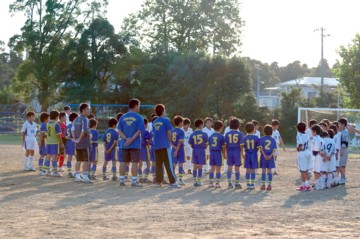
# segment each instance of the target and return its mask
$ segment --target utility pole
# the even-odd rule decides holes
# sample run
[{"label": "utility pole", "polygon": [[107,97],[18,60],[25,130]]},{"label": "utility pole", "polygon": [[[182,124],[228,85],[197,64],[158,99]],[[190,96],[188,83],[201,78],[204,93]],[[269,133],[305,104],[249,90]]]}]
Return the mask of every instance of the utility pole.
[{"label": "utility pole", "polygon": [[259,106],[260,104],[260,78],[259,69],[259,65],[254,66],[256,67],[257,71],[257,77],[256,86],[257,84],[256,93],[256,99]]},{"label": "utility pole", "polygon": [[324,37],[329,36],[331,36],[328,34],[324,35],[324,31],[327,29],[325,29],[322,27],[315,30],[316,31],[320,31],[321,33],[321,56],[320,69],[321,85],[321,94],[322,96],[324,85],[324,40],[323,42]]}]

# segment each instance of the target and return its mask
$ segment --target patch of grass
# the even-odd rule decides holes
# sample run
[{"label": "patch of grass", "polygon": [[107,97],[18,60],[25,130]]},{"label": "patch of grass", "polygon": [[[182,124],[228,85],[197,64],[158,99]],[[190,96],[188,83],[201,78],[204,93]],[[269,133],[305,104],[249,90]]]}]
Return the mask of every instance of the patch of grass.
[{"label": "patch of grass", "polygon": [[10,145],[8,144],[13,145],[21,145],[21,140],[22,142],[21,135],[10,135],[0,134],[0,145],[7,145],[5,144]]}]

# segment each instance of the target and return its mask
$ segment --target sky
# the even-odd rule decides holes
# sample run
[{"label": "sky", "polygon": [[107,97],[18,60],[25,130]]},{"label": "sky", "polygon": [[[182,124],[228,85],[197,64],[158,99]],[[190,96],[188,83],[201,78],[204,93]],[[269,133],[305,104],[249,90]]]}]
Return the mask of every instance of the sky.
[{"label": "sky", "polygon": [[[317,66],[321,58],[321,42],[320,31],[313,31],[322,27],[326,29],[324,34],[329,35],[324,38],[324,58],[328,60],[331,67],[339,58],[337,51],[341,45],[346,46],[350,44],[356,33],[360,33],[360,15],[358,12],[360,5],[360,0],[243,0],[239,0],[240,4],[240,15],[245,22],[243,29],[242,37],[241,56],[253,58],[269,64],[275,61],[279,63],[280,66],[284,66],[294,61],[298,60],[302,63],[306,63],[310,67]],[[11,16],[8,10],[8,5],[15,0],[0,0],[0,25],[1,29],[0,40],[7,42],[10,37],[19,32],[25,20],[24,16],[20,14]],[[122,19],[131,13],[138,11],[141,7],[143,0],[109,0],[107,19],[114,25],[115,29],[119,30],[121,25]]]}]

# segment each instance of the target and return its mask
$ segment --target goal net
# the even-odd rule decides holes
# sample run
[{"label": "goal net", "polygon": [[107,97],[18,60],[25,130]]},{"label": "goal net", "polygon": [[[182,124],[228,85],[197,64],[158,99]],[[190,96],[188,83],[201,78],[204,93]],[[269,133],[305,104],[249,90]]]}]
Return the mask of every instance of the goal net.
[{"label": "goal net", "polygon": [[[344,117],[348,120],[348,124],[352,125],[358,129],[360,129],[360,109],[355,109],[333,108],[304,108],[298,107],[298,122],[303,122],[308,124],[311,119],[315,119],[319,123],[324,119],[330,120],[331,122],[336,121],[340,118]],[[351,146],[356,147],[360,147],[360,134],[350,133],[350,137],[351,141],[350,142]]]}]

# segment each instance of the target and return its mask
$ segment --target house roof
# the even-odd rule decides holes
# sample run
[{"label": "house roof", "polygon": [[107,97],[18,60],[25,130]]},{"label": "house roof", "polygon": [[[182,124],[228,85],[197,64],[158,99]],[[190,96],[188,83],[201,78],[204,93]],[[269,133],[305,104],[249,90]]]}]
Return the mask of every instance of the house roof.
[{"label": "house roof", "polygon": [[[297,79],[284,82],[276,84],[276,87],[280,87],[299,86],[313,86],[313,85],[321,87],[321,77],[302,77],[304,78],[299,78]],[[335,87],[339,85],[340,84],[337,78],[328,78],[324,77],[324,86],[333,87]]]}]

